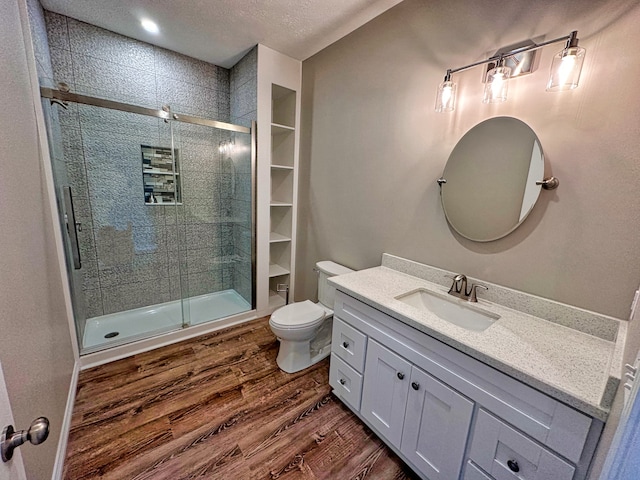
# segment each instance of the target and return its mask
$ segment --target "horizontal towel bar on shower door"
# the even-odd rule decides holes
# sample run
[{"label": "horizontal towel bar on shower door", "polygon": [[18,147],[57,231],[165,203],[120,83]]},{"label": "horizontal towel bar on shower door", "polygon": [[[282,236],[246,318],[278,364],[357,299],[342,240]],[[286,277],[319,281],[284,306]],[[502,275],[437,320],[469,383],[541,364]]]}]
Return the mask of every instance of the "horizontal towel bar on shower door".
[{"label": "horizontal towel bar on shower door", "polygon": [[241,133],[251,133],[251,129],[243,126],[172,112],[168,109],[153,109],[85,95],[77,94],[49,88],[40,87],[41,96],[48,99],[82,104],[106,108],[160,118],[165,120],[169,120],[206,126],[229,131],[233,131]]}]

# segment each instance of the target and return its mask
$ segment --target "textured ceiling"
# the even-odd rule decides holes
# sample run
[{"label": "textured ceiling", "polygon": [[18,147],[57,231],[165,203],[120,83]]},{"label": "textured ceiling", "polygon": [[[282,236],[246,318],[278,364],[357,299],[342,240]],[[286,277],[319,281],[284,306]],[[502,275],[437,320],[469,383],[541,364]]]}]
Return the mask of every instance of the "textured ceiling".
[{"label": "textured ceiling", "polygon": [[[398,0],[156,0],[42,0],[43,8],[131,37],[229,68],[235,64],[250,48],[259,43],[297,59],[304,60],[357,28],[401,1]],[[142,30],[139,19],[147,17],[159,24],[160,32],[154,35]]]}]

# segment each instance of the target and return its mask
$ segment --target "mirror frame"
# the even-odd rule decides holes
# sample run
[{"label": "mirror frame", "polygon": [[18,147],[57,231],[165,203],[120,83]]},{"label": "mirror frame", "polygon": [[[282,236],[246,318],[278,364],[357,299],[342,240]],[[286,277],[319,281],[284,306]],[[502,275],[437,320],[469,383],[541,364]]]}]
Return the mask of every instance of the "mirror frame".
[{"label": "mirror frame", "polygon": [[[448,223],[452,229],[464,238],[477,242],[491,242],[509,235],[525,221],[537,202],[542,188],[539,182],[544,178],[544,154],[541,143],[534,131],[525,122],[513,117],[502,116],[490,118],[479,123],[466,132],[457,143],[450,154],[439,182],[442,206]],[[501,220],[506,226],[499,226],[493,231],[484,232],[481,227],[473,231],[474,219],[481,218],[484,226],[489,225],[491,217],[498,218],[502,211],[514,221]],[[453,197],[451,179],[461,186]],[[496,203],[501,197],[506,208],[500,212]],[[465,199],[455,204],[451,198],[461,198],[464,194]],[[512,128],[510,134],[504,131],[505,123]],[[464,222],[465,216],[469,218],[474,214],[473,221]],[[520,212],[516,219],[518,198]],[[477,187],[470,191],[471,186]],[[483,210],[485,204],[489,205]]]}]

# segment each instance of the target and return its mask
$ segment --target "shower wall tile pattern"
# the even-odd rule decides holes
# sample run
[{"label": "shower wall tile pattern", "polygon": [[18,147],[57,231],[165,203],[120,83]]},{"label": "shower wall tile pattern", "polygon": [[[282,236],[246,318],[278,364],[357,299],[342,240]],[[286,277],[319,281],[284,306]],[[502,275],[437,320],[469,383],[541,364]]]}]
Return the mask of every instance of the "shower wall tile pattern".
[{"label": "shower wall tile pattern", "polygon": [[[233,267],[233,282],[237,291],[249,302],[251,302],[252,292],[251,233],[251,199],[253,195],[251,180],[251,166],[250,159],[247,155],[233,159],[232,163],[228,164],[232,169],[234,189],[231,193],[231,215],[238,219],[232,228],[233,241],[229,242],[234,246],[234,254],[237,259]],[[257,47],[253,47],[230,71],[230,108],[231,122],[249,127],[252,121],[257,120]],[[250,139],[245,136],[236,138],[236,152],[250,147]]]},{"label": "shower wall tile pattern", "polygon": [[[232,288],[251,301],[251,177],[249,149],[223,156],[219,150],[220,142],[235,139],[239,146],[250,147],[249,135],[218,131],[211,128],[184,124],[173,124],[174,144],[180,156],[183,196],[183,204],[176,206],[144,205],[140,145],[171,148],[171,126],[158,119],[130,113],[72,104],[65,110],[55,107],[60,126],[61,148],[55,159],[63,166],[64,177],[58,182],[72,185],[76,214],[83,227],[79,237],[83,267],[81,271],[86,317],[93,317]],[[256,117],[257,48],[253,50],[231,71],[45,10],[46,25],[40,22],[37,38],[39,76],[42,84],[54,85],[61,81],[68,83],[72,91],[151,108],[160,108],[168,103],[174,112],[246,124]],[[239,239],[247,245],[236,245]]]}]

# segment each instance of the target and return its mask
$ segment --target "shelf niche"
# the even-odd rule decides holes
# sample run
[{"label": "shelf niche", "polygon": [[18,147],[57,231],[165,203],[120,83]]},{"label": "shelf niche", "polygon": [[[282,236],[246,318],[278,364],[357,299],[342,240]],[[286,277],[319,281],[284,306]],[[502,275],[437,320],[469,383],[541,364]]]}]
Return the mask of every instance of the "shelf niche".
[{"label": "shelf niche", "polygon": [[270,223],[271,221],[270,230],[272,237],[282,237],[291,238],[292,232],[292,210],[289,208],[279,208],[271,208]]},{"label": "shelf niche", "polygon": [[181,195],[182,191],[181,187],[179,169],[178,150],[176,149],[172,152],[170,148],[141,145],[144,200],[145,205],[180,205],[182,200]]},{"label": "shelf niche", "polygon": [[295,129],[286,129],[276,125],[271,125],[271,161],[272,167],[288,167],[293,168],[295,140]]},{"label": "shelf niche", "polygon": [[293,170],[287,169],[272,169],[271,174],[271,199],[272,203],[278,203],[293,204],[293,178],[294,174]]},{"label": "shelf niche", "polygon": [[295,91],[272,83],[272,123],[275,124],[293,128],[295,127],[296,95]]}]

